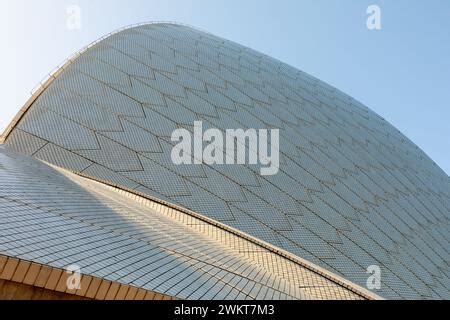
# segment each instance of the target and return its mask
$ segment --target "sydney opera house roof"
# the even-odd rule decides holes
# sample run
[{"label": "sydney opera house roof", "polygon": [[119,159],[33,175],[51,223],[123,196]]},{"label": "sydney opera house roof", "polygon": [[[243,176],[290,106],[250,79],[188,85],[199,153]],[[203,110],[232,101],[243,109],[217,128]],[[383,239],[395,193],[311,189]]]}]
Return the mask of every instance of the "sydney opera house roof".
[{"label": "sydney opera house roof", "polygon": [[[272,58],[237,44],[192,28],[174,24],[149,24],[126,29],[107,37],[80,53],[50,78],[22,109],[1,138],[0,150],[0,298],[72,297],[103,299],[450,299],[450,179],[428,156],[385,120],[357,101],[323,82]],[[280,130],[280,160],[278,174],[263,176],[255,165],[176,165],[171,161],[172,134],[175,129],[184,128],[192,133],[194,121],[202,121],[204,128],[234,129],[241,128],[276,128]],[[366,289],[368,266],[380,266],[381,287],[373,290]],[[81,286],[77,289],[68,289],[66,268],[72,265],[80,266]]]}]

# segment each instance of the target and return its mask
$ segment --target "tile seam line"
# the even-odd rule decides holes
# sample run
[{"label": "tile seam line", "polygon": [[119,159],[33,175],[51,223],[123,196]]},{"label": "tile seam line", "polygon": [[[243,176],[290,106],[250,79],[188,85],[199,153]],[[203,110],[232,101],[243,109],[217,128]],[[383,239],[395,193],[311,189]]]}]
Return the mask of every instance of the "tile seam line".
[{"label": "tile seam line", "polygon": [[[127,197],[138,197],[144,200],[152,202],[163,206],[168,209],[172,209],[198,220],[209,225],[222,230],[234,236],[249,242],[270,252],[282,258],[292,262],[350,291],[366,299],[384,299],[354,283],[308,261],[264,241],[253,237],[239,230],[190,210],[164,200],[144,194],[138,191],[129,189],[125,187],[116,186],[108,182],[105,182],[100,179],[83,174],[75,172],[47,163],[51,167],[61,172],[68,172],[103,186],[116,192],[121,193]],[[158,209],[158,213],[164,213],[162,210]],[[140,203],[143,201],[137,201]]]},{"label": "tile seam line", "polygon": [[135,190],[113,184],[109,182],[84,174],[62,168],[46,163],[57,170],[70,172],[76,175],[107,187],[117,192],[123,192],[127,196],[136,196],[163,206],[167,208],[175,210],[199,220],[212,226],[228,232],[237,237],[245,240],[285,259],[303,267],[314,273],[327,279],[334,283],[347,289],[356,294],[368,299],[379,300],[383,300],[382,297],[338,275],[302,258],[292,254],[285,250],[277,247],[262,240],[256,238],[230,226],[183,207],[158,198],[150,196]]}]

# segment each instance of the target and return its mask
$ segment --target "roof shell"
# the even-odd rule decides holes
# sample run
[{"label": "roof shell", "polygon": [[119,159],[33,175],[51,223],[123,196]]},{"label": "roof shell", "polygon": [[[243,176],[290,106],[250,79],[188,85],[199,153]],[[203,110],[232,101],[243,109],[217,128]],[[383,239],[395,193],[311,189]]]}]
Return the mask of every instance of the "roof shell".
[{"label": "roof shell", "polygon": [[[388,280],[378,293],[387,298],[448,297],[450,183],[448,177],[416,146],[383,119],[357,101],[324,83],[283,63],[237,44],[188,27],[171,24],[141,25],[116,33],[91,46],[64,66],[23,109],[4,136],[7,147],[128,191],[144,194],[148,198],[185,208],[282,249],[360,285],[367,281],[366,267],[380,264]],[[279,175],[263,178],[253,166],[174,166],[170,160],[170,136],[175,128],[192,126],[194,120],[200,120],[210,128],[281,128],[281,163]]]}]

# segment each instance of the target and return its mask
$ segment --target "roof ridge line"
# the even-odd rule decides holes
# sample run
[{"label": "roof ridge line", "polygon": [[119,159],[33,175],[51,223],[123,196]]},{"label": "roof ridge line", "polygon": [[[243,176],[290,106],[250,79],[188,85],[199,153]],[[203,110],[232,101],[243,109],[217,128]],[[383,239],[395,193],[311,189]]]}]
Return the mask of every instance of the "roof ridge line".
[{"label": "roof ridge line", "polygon": [[276,246],[254,237],[244,232],[191,210],[158,198],[147,195],[141,192],[124,187],[118,186],[102,180],[80,172],[76,172],[47,163],[49,165],[59,170],[70,172],[78,176],[100,184],[111,189],[119,192],[123,192],[125,196],[136,196],[146,201],[150,201],[154,203],[180,212],[202,221],[215,227],[223,230],[252,243],[296,264],[313,272],[369,300],[385,300],[382,297],[357,284],[334,273],[311,262]]}]

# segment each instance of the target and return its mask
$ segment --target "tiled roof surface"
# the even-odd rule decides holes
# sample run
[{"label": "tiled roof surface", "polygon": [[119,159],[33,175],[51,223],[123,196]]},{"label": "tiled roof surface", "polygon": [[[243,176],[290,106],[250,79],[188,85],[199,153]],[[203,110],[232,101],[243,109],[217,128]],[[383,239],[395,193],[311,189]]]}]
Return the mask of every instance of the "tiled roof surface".
[{"label": "tiled roof surface", "polygon": [[[5,141],[9,148],[117,187],[175,204],[235,228],[309,261],[362,286],[366,285],[368,265],[380,265],[382,272],[382,286],[376,293],[386,298],[450,298],[449,255],[450,178],[416,146],[382,118],[350,97],[306,74],[260,53],[223,39],[190,28],[168,24],[135,27],[112,35],[89,49],[65,69],[32,104],[30,108]],[[274,176],[261,176],[254,166],[212,165],[175,166],[170,159],[170,137],[174,129],[183,127],[191,131],[194,120],[202,120],[205,126],[223,129],[236,128],[280,128],[280,172]]]}]

